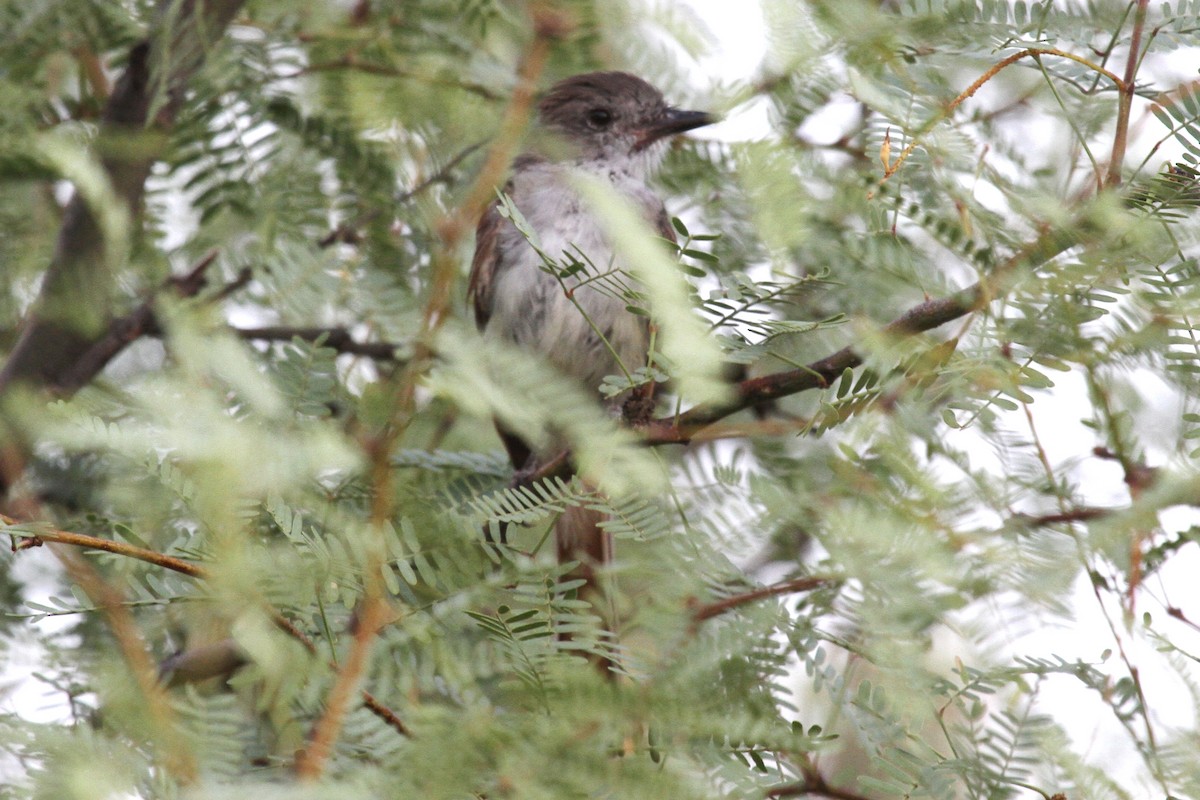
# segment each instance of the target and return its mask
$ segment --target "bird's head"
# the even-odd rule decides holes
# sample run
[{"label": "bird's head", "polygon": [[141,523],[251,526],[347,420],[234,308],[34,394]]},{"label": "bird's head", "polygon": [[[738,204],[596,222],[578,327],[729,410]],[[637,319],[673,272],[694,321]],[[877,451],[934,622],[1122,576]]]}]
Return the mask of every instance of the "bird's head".
[{"label": "bird's head", "polygon": [[661,92],[642,79],[624,72],[597,72],[573,76],[557,83],[545,94],[538,106],[540,124],[569,145],[574,159],[582,161],[635,161],[656,165],[666,148],[660,147],[670,136],[713,123],[716,118],[706,112],[682,110],[668,105]]}]

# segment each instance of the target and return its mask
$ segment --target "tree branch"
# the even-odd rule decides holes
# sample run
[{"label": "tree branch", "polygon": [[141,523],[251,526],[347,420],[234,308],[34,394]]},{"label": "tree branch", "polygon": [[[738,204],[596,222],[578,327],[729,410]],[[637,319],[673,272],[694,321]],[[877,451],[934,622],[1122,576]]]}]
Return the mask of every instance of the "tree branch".
[{"label": "tree branch", "polygon": [[[432,175],[418,183],[410,189],[396,196],[394,201],[397,206],[406,203],[414,197],[436,184],[449,184],[453,172],[461,162],[485,144],[485,140],[472,144],[461,150]],[[337,243],[357,244],[361,237],[356,227],[371,221],[378,217],[383,211],[379,209],[374,209],[359,216],[354,220],[341,223],[318,241],[317,246],[323,250]]]},{"label": "tree branch", "polygon": [[820,774],[813,770],[808,772],[803,781],[779,786],[768,790],[765,797],[773,798],[812,796],[829,798],[833,800],[871,800],[864,795],[830,786]]},{"label": "tree branch", "polygon": [[1140,57],[1141,38],[1145,25],[1148,7],[1148,0],[1138,0],[1135,12],[1129,52],[1127,56],[1123,82],[1118,85],[1120,91],[1118,105],[1118,112],[1106,183],[1107,187],[1119,185],[1128,141],[1130,115],[1135,89],[1135,79]]},{"label": "tree branch", "polygon": [[165,689],[157,679],[157,673],[144,641],[125,602],[123,593],[109,583],[90,565],[69,548],[52,546],[51,550],[73,581],[103,613],[141,695],[141,699],[150,727],[145,736],[145,744],[161,755],[163,766],[184,786],[192,784],[199,778],[198,763],[177,726],[174,712]]},{"label": "tree branch", "polygon": [[[725,402],[696,406],[681,414],[655,420],[640,428],[647,444],[687,444],[703,428],[736,412],[783,397],[818,388],[826,388],[846,370],[862,365],[862,357],[853,346],[849,346],[800,368],[743,380],[733,386],[733,398]],[[1041,264],[1077,243],[1089,224],[1086,217],[1079,217],[1071,225],[1043,230],[1037,238],[994,269],[992,273],[975,284],[944,298],[929,299],[905,312],[882,328],[879,333],[883,338],[902,339],[933,329],[985,307],[994,298],[1002,294],[1021,273],[1023,267]]]},{"label": "tree branch", "polygon": [[1099,508],[1079,508],[1061,512],[1036,516],[1020,514],[1015,515],[1011,520],[1013,524],[1028,528],[1041,527],[1057,524],[1089,521],[1106,517],[1116,513],[1119,509]]},{"label": "tree branch", "polygon": [[[241,6],[243,0],[160,0],[152,33],[130,50],[127,67],[109,95],[101,120],[97,144],[99,160],[115,198],[132,221],[139,221],[146,179],[163,146],[164,137],[146,135],[147,127],[160,134],[171,127],[183,103],[186,87]],[[66,207],[55,250],[34,309],[0,374],[0,395],[18,381],[59,391],[72,391],[85,370],[76,369],[79,361],[99,339],[105,338],[112,315],[111,297],[114,280],[113,244],[102,222],[103,209],[93,208],[78,190]]]},{"label": "tree branch", "polygon": [[[1113,73],[1078,55],[1055,48],[1030,48],[1011,55],[1003,59],[989,69],[979,78],[947,104],[943,109],[919,130],[912,135],[909,143],[894,161],[885,158],[885,173],[881,183],[892,177],[915,150],[924,134],[931,130],[935,125],[951,116],[956,108],[972,96],[985,84],[1001,71],[1027,56],[1039,59],[1043,56],[1055,56],[1067,59],[1081,64],[1112,81],[1123,94],[1127,92],[1132,97],[1132,75],[1127,69],[1127,77],[1125,83]],[[1147,0],[1140,0],[1142,8],[1142,18],[1144,22],[1144,8]],[[1136,50],[1139,30],[1135,30],[1134,49]]]},{"label": "tree branch", "polygon": [[184,560],[115,540],[45,527],[39,524],[24,523],[0,513],[0,522],[11,528],[23,528],[23,530],[7,530],[1,532],[14,537],[19,537],[20,541],[13,540],[12,552],[43,546],[47,541],[108,552],[142,561],[196,578],[208,578],[208,573],[203,567]]},{"label": "tree branch", "polygon": [[[734,398],[726,403],[697,406],[680,415],[653,421],[643,429],[645,441],[652,444],[687,443],[708,425],[734,413],[758,404],[811,389],[826,388],[846,370],[859,366],[863,359],[851,345],[801,368],[748,379],[734,385]],[[894,338],[903,338],[938,327],[948,322],[966,315],[980,307],[988,294],[982,282],[949,297],[929,300],[909,310],[882,329],[881,333]]]},{"label": "tree branch", "polygon": [[307,746],[296,755],[295,770],[300,780],[311,781],[320,777],[340,735],[351,700],[366,671],[373,641],[382,628],[394,620],[395,614],[380,593],[368,593],[357,608],[353,640],[346,658],[337,666],[333,685],[325,698],[325,709],[314,725]]},{"label": "tree branch", "polygon": [[[58,378],[55,387],[62,392],[73,393],[91,381],[120,352],[143,335],[157,333],[160,329],[154,314],[155,296],[150,296],[130,313],[109,322],[103,334],[79,353],[73,363],[66,367]],[[185,275],[167,278],[162,287],[174,289],[180,297],[193,297],[207,285],[206,272],[219,254],[215,249],[203,256]],[[239,287],[249,280],[249,272],[244,272],[237,280],[222,289],[222,295],[228,294],[230,287]]]},{"label": "tree branch", "polygon": [[310,342],[314,342],[323,337],[322,346],[331,348],[340,353],[365,356],[379,361],[398,361],[396,354],[400,345],[387,342],[357,342],[347,329],[341,327],[329,328],[311,327],[267,326],[255,328],[233,328],[233,332],[241,338],[249,340],[276,341],[290,341],[295,338]]},{"label": "tree branch", "polygon": [[692,610],[692,623],[699,623],[720,615],[737,607],[770,597],[786,594],[811,591],[829,584],[836,579],[820,576],[806,576],[799,578],[783,581],[719,600],[694,606]]}]

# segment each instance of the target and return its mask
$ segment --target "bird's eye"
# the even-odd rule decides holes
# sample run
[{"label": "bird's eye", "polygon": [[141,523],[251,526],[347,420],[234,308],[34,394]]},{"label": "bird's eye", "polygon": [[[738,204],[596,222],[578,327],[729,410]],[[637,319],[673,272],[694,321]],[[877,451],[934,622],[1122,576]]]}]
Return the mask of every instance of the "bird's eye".
[{"label": "bird's eye", "polygon": [[602,130],[608,127],[612,121],[612,114],[609,110],[602,108],[595,108],[588,111],[586,117],[587,124],[592,128],[596,130]]}]

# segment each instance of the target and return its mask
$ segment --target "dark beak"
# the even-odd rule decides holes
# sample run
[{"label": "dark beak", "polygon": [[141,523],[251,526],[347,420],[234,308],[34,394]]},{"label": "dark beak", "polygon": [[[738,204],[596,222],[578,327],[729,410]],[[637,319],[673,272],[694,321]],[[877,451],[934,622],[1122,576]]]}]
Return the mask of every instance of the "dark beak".
[{"label": "dark beak", "polygon": [[675,109],[670,107],[659,119],[642,130],[633,148],[634,152],[639,151],[660,139],[711,124],[717,121],[717,117],[706,112]]}]

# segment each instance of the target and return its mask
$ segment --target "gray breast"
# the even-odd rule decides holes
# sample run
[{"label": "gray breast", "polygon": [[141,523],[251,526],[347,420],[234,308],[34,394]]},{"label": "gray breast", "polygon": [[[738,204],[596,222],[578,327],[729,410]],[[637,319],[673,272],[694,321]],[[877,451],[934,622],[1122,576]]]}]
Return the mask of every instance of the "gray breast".
[{"label": "gray breast", "polygon": [[[552,364],[594,389],[604,376],[644,367],[649,342],[646,318],[626,311],[627,300],[620,296],[618,287],[631,279],[612,271],[623,268],[606,236],[579,196],[565,183],[565,167],[544,163],[515,174],[511,197],[536,233],[543,251],[562,267],[576,259],[587,263],[586,272],[561,279],[546,270],[540,257],[511,223],[504,226],[499,242],[501,266],[496,277],[494,304],[487,331],[544,354]],[[635,200],[644,207],[661,204],[640,182]]]}]

